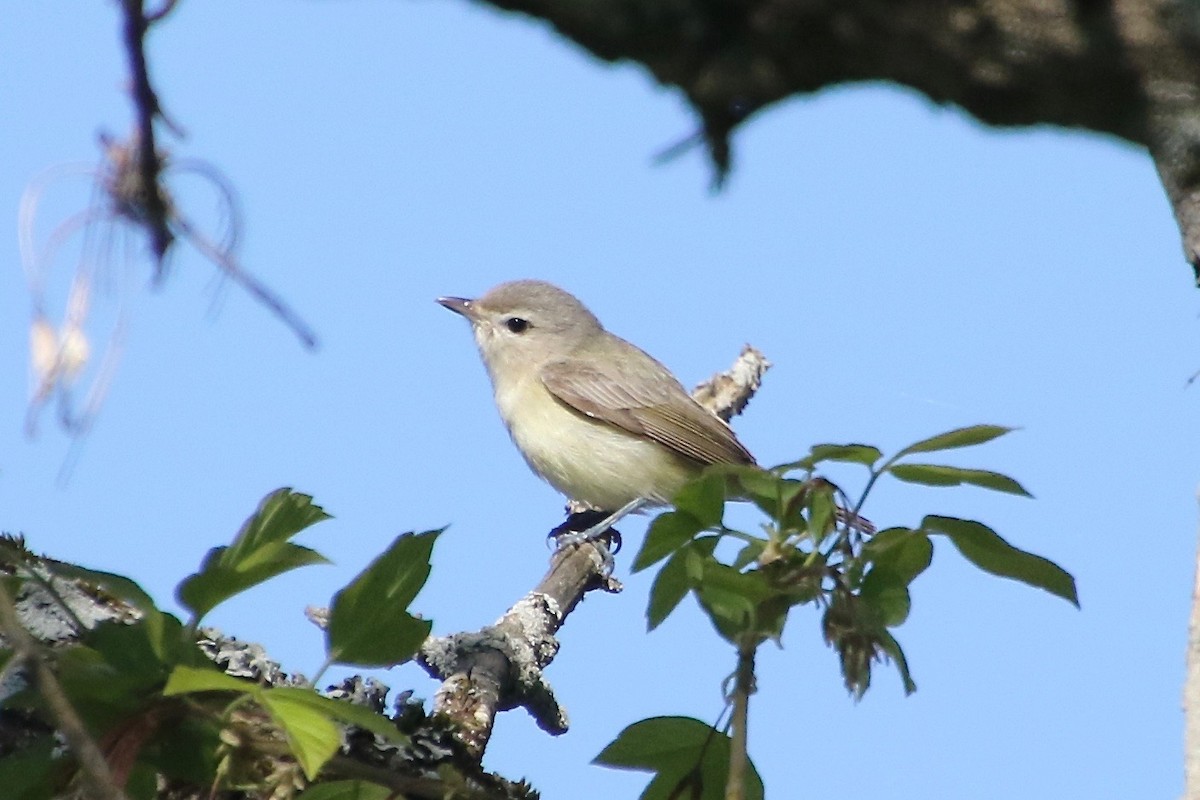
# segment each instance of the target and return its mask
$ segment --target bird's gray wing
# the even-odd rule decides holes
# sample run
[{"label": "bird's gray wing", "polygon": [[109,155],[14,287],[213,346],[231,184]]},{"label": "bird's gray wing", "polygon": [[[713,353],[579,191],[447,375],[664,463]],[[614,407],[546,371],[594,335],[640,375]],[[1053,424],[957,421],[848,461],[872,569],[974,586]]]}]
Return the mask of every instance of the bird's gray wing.
[{"label": "bird's gray wing", "polygon": [[704,465],[720,463],[753,464],[755,460],[725,423],[696,403],[665,367],[638,349],[637,354],[650,362],[633,359],[638,366],[632,369],[609,358],[603,367],[597,367],[590,359],[568,358],[550,363],[542,368],[540,376],[544,385],[557,399],[580,413],[655,441]]}]

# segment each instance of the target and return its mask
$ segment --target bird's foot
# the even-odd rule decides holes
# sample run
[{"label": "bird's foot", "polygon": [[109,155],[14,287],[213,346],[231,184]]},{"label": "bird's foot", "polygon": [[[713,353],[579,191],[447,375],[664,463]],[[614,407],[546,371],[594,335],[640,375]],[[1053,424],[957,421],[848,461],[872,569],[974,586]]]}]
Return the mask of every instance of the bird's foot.
[{"label": "bird's foot", "polygon": [[621,533],[611,526],[611,513],[603,511],[588,510],[570,514],[567,519],[548,534],[548,538],[553,540],[558,549],[587,542],[602,543],[597,540],[607,540],[604,544],[611,546],[612,555],[620,551],[622,542]]},{"label": "bird's foot", "polygon": [[587,543],[593,544],[599,552],[602,560],[601,571],[602,577],[607,578],[611,576],[615,567],[614,555],[620,551],[622,543],[621,533],[611,526],[611,513],[600,511],[590,510],[571,514],[565,521],[550,532],[547,537],[555,543],[556,551],[561,551],[566,548]]}]

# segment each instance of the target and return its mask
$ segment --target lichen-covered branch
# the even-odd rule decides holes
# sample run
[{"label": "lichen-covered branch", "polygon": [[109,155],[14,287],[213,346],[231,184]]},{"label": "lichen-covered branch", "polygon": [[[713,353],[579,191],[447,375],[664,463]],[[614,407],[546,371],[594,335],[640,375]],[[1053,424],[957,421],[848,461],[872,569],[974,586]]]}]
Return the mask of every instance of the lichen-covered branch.
[{"label": "lichen-covered branch", "polygon": [[642,63],[661,84],[680,88],[697,112],[719,179],[730,167],[730,135],[745,119],[779,100],[846,83],[884,80],[915,89],[937,103],[953,103],[985,123],[998,126],[1054,125],[1109,134],[1150,150],[1176,213],[1188,259],[1200,271],[1200,4],[1187,0],[750,0],[738,3],[695,0],[487,0],[494,6],[542,19],[602,59]]}]

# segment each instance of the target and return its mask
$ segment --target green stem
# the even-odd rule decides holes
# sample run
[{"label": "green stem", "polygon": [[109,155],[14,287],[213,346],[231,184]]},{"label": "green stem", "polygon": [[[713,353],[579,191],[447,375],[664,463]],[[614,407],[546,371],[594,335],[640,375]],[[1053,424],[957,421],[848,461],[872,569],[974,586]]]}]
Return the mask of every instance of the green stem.
[{"label": "green stem", "polygon": [[743,643],[738,649],[738,660],[732,696],[731,733],[731,750],[728,777],[725,792],[725,800],[744,800],[748,761],[747,734],[749,697],[755,691],[754,670],[755,656],[758,644]]},{"label": "green stem", "polygon": [[334,664],[336,663],[336,654],[329,654],[325,660],[321,665],[310,682],[311,686],[315,688],[320,680],[328,669]]}]

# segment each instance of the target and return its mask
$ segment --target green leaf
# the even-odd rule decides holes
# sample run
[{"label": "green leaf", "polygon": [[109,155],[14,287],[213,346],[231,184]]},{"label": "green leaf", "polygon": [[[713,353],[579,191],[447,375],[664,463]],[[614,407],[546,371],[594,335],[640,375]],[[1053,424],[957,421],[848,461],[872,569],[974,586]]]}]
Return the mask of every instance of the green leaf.
[{"label": "green leaf", "polygon": [[254,693],[259,687],[254,682],[232,676],[218,670],[215,666],[208,668],[180,665],[175,668],[170,675],[162,692],[165,697],[196,692],[217,691],[231,691],[241,693]]},{"label": "green leaf", "polygon": [[934,534],[944,534],[970,562],[987,572],[1016,580],[1047,591],[1068,601],[1078,607],[1079,602],[1074,578],[1055,563],[1012,546],[987,526],[976,521],[937,516],[926,516],[922,522],[922,529]]},{"label": "green leaf", "polygon": [[52,736],[40,736],[33,742],[14,752],[10,752],[0,759],[0,786],[4,786],[4,796],[13,800],[48,800],[52,797],[61,797],[61,786],[56,785],[66,758],[55,758],[55,751],[62,747]]},{"label": "green leaf", "polygon": [[872,573],[869,573],[862,588],[860,596],[863,601],[885,626],[894,627],[903,623],[908,617],[911,607],[911,596],[906,586],[882,581],[870,581]]},{"label": "green leaf", "polygon": [[[698,720],[685,717],[657,717],[639,721],[629,726],[595,758],[593,763],[616,768],[653,772],[656,777],[641,796],[642,800],[666,800],[673,797],[677,800],[722,800],[725,794],[731,745],[730,738]],[[745,800],[762,800],[765,791],[760,777],[752,762],[747,765]]]},{"label": "green leaf", "polygon": [[[769,585],[764,574],[758,571],[743,573],[712,559],[704,561],[703,575],[694,587],[701,605],[720,634],[733,644],[740,645],[747,637],[760,639],[779,636],[782,626],[780,605],[768,602],[779,597],[779,592]],[[788,607],[785,602],[782,611]]]},{"label": "green leaf", "polygon": [[730,643],[740,646],[743,638],[751,637],[755,627],[755,605],[742,595],[724,588],[715,586],[697,586],[696,592],[699,602],[719,634]]},{"label": "green leaf", "polygon": [[899,642],[888,632],[884,631],[879,634],[878,642],[883,651],[888,655],[896,666],[900,674],[906,695],[910,695],[917,690],[917,686],[911,676],[907,661]]},{"label": "green leaf", "polygon": [[887,470],[896,478],[904,482],[935,486],[954,486],[967,484],[1002,492],[1029,497],[1033,496],[1016,480],[1002,474],[985,470],[971,469],[941,465],[919,464],[895,464]]},{"label": "green leaf", "polygon": [[390,800],[396,797],[395,791],[387,787],[361,780],[343,780],[325,783],[321,783],[309,786],[298,796],[296,800]]},{"label": "green leaf", "polygon": [[912,453],[937,451],[972,446],[988,442],[1014,430],[1013,428],[991,425],[976,425],[953,430],[922,440],[903,449],[893,457],[893,461]]},{"label": "green leaf", "polygon": [[819,444],[812,447],[808,456],[800,460],[775,467],[771,471],[786,472],[799,469],[811,472],[819,463],[827,461],[850,463],[856,463],[870,467],[883,456],[878,448],[869,445],[853,444]]},{"label": "green leaf", "polygon": [[924,532],[895,528],[884,532],[871,540],[875,547],[864,548],[864,554],[871,559],[871,569],[864,580],[864,592],[869,583],[877,581],[890,585],[906,587],[931,564],[933,549],[932,543]]},{"label": "green leaf", "polygon": [[140,755],[140,760],[166,778],[195,785],[212,784],[218,765],[217,753],[220,746],[220,734],[222,726],[219,718],[205,714],[188,714],[159,727]]},{"label": "green leaf", "polygon": [[322,696],[311,689],[296,687],[277,687],[264,690],[264,692],[277,698],[282,696],[290,702],[305,706],[332,720],[361,728],[379,736],[387,741],[397,744],[403,744],[409,741],[409,737],[398,730],[392,720],[365,707],[344,701]]},{"label": "green leaf", "polygon": [[409,659],[428,635],[432,623],[412,617],[407,609],[428,578],[432,548],[441,530],[416,534],[408,533],[397,537],[385,552],[378,557],[349,584],[334,596],[326,631],[327,649],[331,659],[337,662],[368,667],[398,664]]},{"label": "green leaf", "polygon": [[765,513],[774,518],[778,517],[785,503],[793,497],[795,492],[803,491],[804,481],[787,480],[776,474],[755,466],[737,465],[721,465],[709,469],[726,476],[730,489],[729,496],[751,501]]},{"label": "green leaf", "polygon": [[311,525],[330,517],[320,507],[312,504],[310,496],[297,493],[285,488],[268,495],[244,525],[230,546],[213,548],[206,556],[200,570],[187,578],[177,588],[177,597],[180,603],[192,612],[194,625],[211,609],[228,598],[280,574],[305,565],[329,562],[325,557],[311,549],[290,543],[289,539]]},{"label": "green leaf", "polygon": [[754,538],[745,545],[739,552],[730,566],[739,571],[757,561],[767,547],[768,542],[760,539]]},{"label": "green leaf", "polygon": [[313,708],[311,704],[290,693],[276,689],[260,691],[258,700],[284,732],[290,748],[309,780],[313,780],[327,761],[337,752],[341,742],[341,731],[323,711]]},{"label": "green leaf", "polygon": [[810,494],[808,499],[809,515],[809,529],[818,543],[829,533],[833,532],[835,528],[836,512],[837,507],[834,499],[832,487],[827,486],[817,487]]},{"label": "green leaf", "polygon": [[723,516],[726,491],[726,476],[719,470],[705,470],[699,477],[690,481],[679,491],[674,499],[673,504],[676,510],[688,513],[700,522],[702,528],[706,529],[720,526]]},{"label": "green leaf", "polygon": [[705,528],[701,521],[689,513],[682,511],[669,511],[660,514],[653,520],[643,541],[642,546],[634,560],[632,571],[636,573],[650,566],[674,552]]},{"label": "green leaf", "polygon": [[[139,620],[135,623],[113,622],[102,623],[83,634],[84,643],[102,655],[106,662],[118,671],[122,680],[144,688],[147,692],[156,690],[166,677],[169,665],[159,658],[155,648],[162,644],[152,640],[152,631]],[[178,635],[179,629],[175,627],[174,632]],[[180,641],[177,637],[172,644]]]},{"label": "green leaf", "polygon": [[647,611],[647,630],[653,630],[659,626],[684,598],[692,586],[687,567],[687,549],[681,549],[676,551],[656,575],[651,588]]}]

